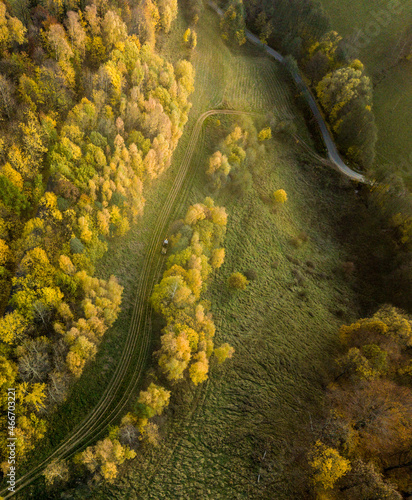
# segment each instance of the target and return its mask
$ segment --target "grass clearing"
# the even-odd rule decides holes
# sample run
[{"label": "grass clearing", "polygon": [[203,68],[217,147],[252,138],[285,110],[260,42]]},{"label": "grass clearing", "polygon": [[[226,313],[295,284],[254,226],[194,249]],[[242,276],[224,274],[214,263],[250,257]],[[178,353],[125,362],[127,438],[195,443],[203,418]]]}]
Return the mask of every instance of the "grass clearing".
[{"label": "grass clearing", "polygon": [[390,75],[377,85],[374,91],[374,109],[377,123],[379,127],[379,137],[377,147],[378,159],[381,164],[394,164],[401,168],[404,175],[409,177],[409,185],[412,186],[412,147],[410,139],[412,135],[412,61],[391,69]]},{"label": "grass clearing", "polygon": [[[218,329],[216,343],[228,342],[236,348],[234,358],[221,367],[213,366],[209,382],[191,393],[177,393],[167,414],[163,441],[159,449],[151,450],[147,456],[127,465],[124,477],[112,487],[106,487],[96,493],[94,498],[213,498],[267,498],[269,491],[273,498],[293,498],[293,484],[289,489],[286,477],[287,458],[282,454],[302,424],[309,424],[310,415],[316,415],[322,396],[323,384],[328,359],[335,355],[338,347],[336,332],[342,321],[351,321],[357,314],[355,298],[347,279],[337,270],[347,257],[345,248],[334,239],[334,228],[339,218],[336,208],[348,202],[346,192],[334,191],[325,179],[325,171],[304,171],[297,161],[290,145],[275,139],[270,141],[267,153],[254,174],[254,191],[240,199],[225,192],[213,197],[217,203],[225,206],[229,214],[227,235],[225,240],[226,262],[217,273],[207,293]],[[198,160],[199,166],[189,196],[179,216],[183,216],[187,205],[200,200],[209,193],[204,172],[206,160],[216,147],[216,130],[206,129]],[[227,288],[227,279],[233,271],[247,272],[254,269],[258,277],[251,282],[245,292],[233,292]],[[260,467],[258,459],[265,452],[270,463],[276,463],[279,470],[279,486],[265,483],[264,472],[259,486],[256,481]],[[281,186],[288,192],[288,202],[278,210],[274,210],[269,198],[270,193]],[[296,250],[290,240],[303,231],[307,233],[308,241]]]},{"label": "grass clearing", "polygon": [[[365,65],[375,84],[374,91],[374,110],[379,131],[377,149],[378,155],[377,159],[382,164],[389,164],[401,167],[404,171],[408,170],[409,179],[412,174],[412,148],[410,142],[412,131],[412,61],[406,62],[393,66],[393,57],[398,41],[405,31],[412,23],[412,0],[403,0],[397,4],[402,7],[394,12],[389,10],[391,5],[396,3],[386,0],[378,0],[371,2],[360,0],[322,0],[322,4],[332,20],[332,28],[339,32],[342,36],[349,37],[361,30],[369,38],[361,40],[360,59]],[[383,15],[384,10],[387,14]]]}]

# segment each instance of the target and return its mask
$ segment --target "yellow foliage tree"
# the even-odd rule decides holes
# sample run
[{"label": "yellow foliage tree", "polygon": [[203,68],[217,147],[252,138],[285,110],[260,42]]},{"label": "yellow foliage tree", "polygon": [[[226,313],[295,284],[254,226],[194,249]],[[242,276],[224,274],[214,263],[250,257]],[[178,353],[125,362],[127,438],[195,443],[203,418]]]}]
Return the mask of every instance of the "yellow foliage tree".
[{"label": "yellow foliage tree", "polygon": [[76,269],[71,260],[68,256],[64,255],[60,255],[59,260],[59,265],[61,269],[65,274],[72,275],[76,272]]},{"label": "yellow foliage tree", "polygon": [[87,470],[95,474],[96,479],[99,473],[107,482],[112,483],[117,476],[118,472],[117,466],[122,464],[125,460],[134,458],[137,454],[127,446],[122,446],[117,439],[107,438],[98,442],[95,446],[88,447],[86,450],[75,457],[75,461],[85,466]]},{"label": "yellow foliage tree", "polygon": [[195,225],[199,220],[203,220],[206,217],[203,204],[198,203],[197,204],[190,206],[185,217],[185,223],[189,225]]},{"label": "yellow foliage tree", "polygon": [[207,380],[207,376],[209,368],[209,364],[206,352],[201,351],[195,355],[194,358],[196,361],[192,363],[189,369],[189,374],[192,382],[196,385]]},{"label": "yellow foliage tree", "polygon": [[287,194],[284,189],[279,189],[274,192],[274,199],[277,204],[284,204],[287,200]]},{"label": "yellow foliage tree", "polygon": [[6,50],[11,47],[13,43],[21,44],[25,42],[25,36],[27,29],[23,25],[20,20],[15,17],[10,16],[6,11],[6,7],[5,3],[1,2],[0,5],[0,50],[2,51]]},{"label": "yellow foliage tree", "polygon": [[201,293],[202,287],[202,279],[200,270],[195,268],[196,269],[189,269],[187,272],[187,283],[196,299],[199,299]]},{"label": "yellow foliage tree", "polygon": [[64,460],[55,459],[47,466],[43,472],[43,476],[45,477],[45,481],[47,486],[53,486],[57,484],[57,483],[61,485],[67,483],[69,476],[69,470],[67,462]]},{"label": "yellow foliage tree", "polygon": [[139,395],[138,402],[139,403],[146,406],[146,410],[145,413],[148,419],[155,415],[161,415],[164,409],[169,403],[170,395],[170,391],[168,391],[162,387],[155,384],[151,383],[146,391],[141,391]]},{"label": "yellow foliage tree", "polygon": [[161,342],[162,346],[160,352],[159,365],[166,375],[169,380],[177,380],[182,378],[184,372],[188,365],[191,355],[191,351],[189,341],[186,332],[183,331],[176,334],[171,327],[161,338]]},{"label": "yellow foliage tree", "polygon": [[6,163],[1,169],[1,173],[7,177],[12,183],[22,191],[23,189],[23,179],[20,173],[11,166],[10,163]]},{"label": "yellow foliage tree", "polygon": [[212,221],[215,224],[222,226],[226,226],[227,222],[227,215],[226,211],[224,207],[213,207],[210,209]]},{"label": "yellow foliage tree", "polygon": [[70,350],[67,356],[66,361],[67,365],[69,369],[76,377],[80,376],[83,370],[85,364],[89,359],[93,359],[97,351],[96,345],[89,341],[86,337],[81,335],[76,340]]},{"label": "yellow foliage tree", "polygon": [[16,448],[20,458],[24,456],[34,448],[36,442],[44,437],[47,429],[46,421],[37,417],[34,413],[30,413],[27,415],[22,415],[18,417],[15,431],[16,437]]},{"label": "yellow foliage tree", "polygon": [[45,406],[45,402],[46,396],[45,391],[46,385],[41,383],[30,384],[27,382],[22,382],[17,385],[16,390],[16,398],[20,403],[22,405],[26,407],[33,407],[37,411]]},{"label": "yellow foliage tree", "polygon": [[10,249],[6,242],[2,239],[0,239],[0,266],[5,265],[8,260],[10,257]]},{"label": "yellow foliage tree", "polygon": [[336,449],[328,447],[318,440],[313,447],[309,454],[309,463],[313,470],[313,480],[316,485],[324,489],[332,489],[336,481],[350,470],[351,468],[349,460],[342,457]]},{"label": "yellow foliage tree", "polygon": [[266,127],[259,132],[258,136],[258,140],[261,142],[263,142],[263,141],[271,138],[272,136],[272,132],[270,127]]},{"label": "yellow foliage tree", "polygon": [[14,383],[17,373],[17,368],[13,362],[9,360],[4,356],[0,356],[0,388],[6,388],[13,387]]},{"label": "yellow foliage tree", "polygon": [[191,30],[190,28],[186,28],[188,29],[184,32],[183,39],[184,43],[188,43],[190,34],[191,34]]},{"label": "yellow foliage tree", "polygon": [[0,318],[0,341],[11,344],[16,340],[14,339],[19,339],[23,334],[28,324],[27,320],[17,311],[13,311]]},{"label": "yellow foliage tree", "polygon": [[214,349],[214,355],[215,355],[217,359],[219,364],[223,363],[226,359],[231,359],[234,353],[234,348],[227,343],[226,343],[224,344],[223,344],[219,347]]}]

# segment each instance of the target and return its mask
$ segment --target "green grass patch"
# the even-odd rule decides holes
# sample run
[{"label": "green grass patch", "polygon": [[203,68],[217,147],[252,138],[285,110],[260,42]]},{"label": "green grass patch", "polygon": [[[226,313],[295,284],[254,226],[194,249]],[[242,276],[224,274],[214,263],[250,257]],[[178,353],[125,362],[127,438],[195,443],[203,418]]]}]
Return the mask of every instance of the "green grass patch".
[{"label": "green grass patch", "polygon": [[391,69],[389,75],[376,86],[374,92],[374,108],[376,120],[379,128],[379,137],[377,146],[378,160],[380,164],[394,165],[399,168],[407,181],[409,186],[412,187],[412,147],[410,139],[412,135],[412,62],[408,62]]}]

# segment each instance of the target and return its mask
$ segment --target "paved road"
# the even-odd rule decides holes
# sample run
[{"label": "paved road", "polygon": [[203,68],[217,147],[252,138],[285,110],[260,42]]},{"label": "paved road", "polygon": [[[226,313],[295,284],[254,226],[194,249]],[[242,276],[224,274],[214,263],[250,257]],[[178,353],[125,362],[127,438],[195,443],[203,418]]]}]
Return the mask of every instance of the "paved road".
[{"label": "paved road", "polygon": [[[369,183],[369,181],[361,174],[354,171],[346,165],[340,156],[334,141],[324,120],[317,103],[310,90],[299,73],[293,72],[291,74],[296,84],[304,95],[319,126],[328,154],[329,160],[335,165],[337,169],[351,179],[361,183]],[[246,37],[250,42],[263,48],[267,54],[284,65],[285,60],[283,56],[267,45],[262,43],[254,34],[247,30],[245,32]],[[223,11],[209,0],[208,5],[222,17]]]}]

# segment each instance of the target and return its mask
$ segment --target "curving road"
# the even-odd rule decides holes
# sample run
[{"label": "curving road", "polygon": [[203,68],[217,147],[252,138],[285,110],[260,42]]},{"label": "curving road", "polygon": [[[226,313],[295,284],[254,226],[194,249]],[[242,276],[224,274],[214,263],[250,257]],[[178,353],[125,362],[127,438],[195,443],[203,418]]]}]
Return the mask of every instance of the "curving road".
[{"label": "curving road", "polygon": [[[310,90],[299,73],[291,72],[291,75],[299,89],[304,95],[318,124],[326,147],[328,152],[328,158],[336,167],[341,172],[352,180],[366,184],[370,182],[361,174],[354,171],[346,165],[340,156],[334,141],[325,121],[321,113],[318,105]],[[284,64],[286,59],[276,51],[267,45],[261,42],[259,38],[249,31],[245,30],[246,38],[252,43],[264,49],[266,53],[277,61]],[[221,16],[223,15],[223,11],[213,2],[209,0],[208,3],[211,8]]]},{"label": "curving road", "polygon": [[[185,186],[185,181],[188,173],[191,160],[205,119],[215,114],[250,115],[254,114],[233,110],[209,110],[199,117],[194,127],[184,156],[177,173],[175,180],[161,211],[162,218],[157,219],[147,251],[137,290],[131,321],[124,350],[115,373],[100,401],[84,420],[50,456],[35,467],[28,473],[16,480],[15,493],[10,493],[6,488],[0,491],[0,495],[6,499],[10,498],[16,493],[26,487],[39,477],[50,462],[55,459],[70,458],[79,450],[95,442],[106,428],[117,420],[122,414],[129,401],[129,395],[133,393],[140,379],[149,351],[151,333],[150,328],[150,309],[148,305],[148,298],[156,281],[157,273],[153,270],[160,271],[163,261],[160,256],[159,243],[164,235],[176,202]],[[127,373],[133,366],[134,370],[126,388],[123,384]],[[136,362],[136,353],[139,354]]]}]

